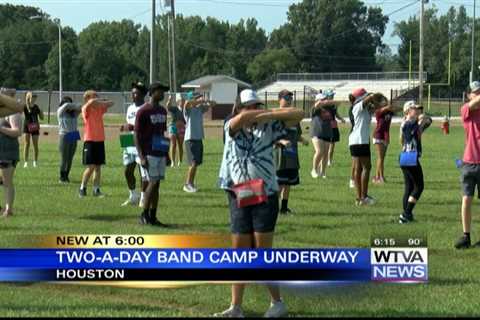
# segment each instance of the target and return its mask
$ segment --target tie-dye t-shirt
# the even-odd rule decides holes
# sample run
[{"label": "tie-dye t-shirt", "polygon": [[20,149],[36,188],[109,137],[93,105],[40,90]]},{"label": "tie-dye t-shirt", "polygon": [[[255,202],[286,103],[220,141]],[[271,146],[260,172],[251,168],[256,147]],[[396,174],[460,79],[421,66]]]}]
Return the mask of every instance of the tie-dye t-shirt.
[{"label": "tie-dye t-shirt", "polygon": [[276,167],[274,162],[273,151],[274,143],[286,135],[285,124],[279,121],[273,121],[255,126],[249,130],[245,129],[240,130],[232,137],[229,132],[231,120],[226,122],[224,127],[226,139],[219,177],[219,184],[222,189],[229,190],[233,185],[255,179],[264,179],[266,192],[269,196],[279,192],[279,188],[276,178]]}]

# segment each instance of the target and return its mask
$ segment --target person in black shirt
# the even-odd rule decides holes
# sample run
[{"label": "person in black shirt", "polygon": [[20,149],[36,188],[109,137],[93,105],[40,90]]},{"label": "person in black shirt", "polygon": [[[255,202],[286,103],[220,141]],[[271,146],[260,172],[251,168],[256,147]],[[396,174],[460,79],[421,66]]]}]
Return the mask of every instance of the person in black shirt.
[{"label": "person in black shirt", "polygon": [[30,141],[34,142],[33,143],[34,156],[33,167],[37,167],[37,165],[39,150],[38,145],[40,128],[39,119],[42,120],[44,119],[44,114],[37,104],[35,104],[37,96],[31,92],[26,92],[26,105],[24,109],[24,116],[25,118],[23,131],[25,135],[24,158],[24,168],[28,167],[28,162],[30,145]]},{"label": "person in black shirt", "polygon": [[[303,139],[301,126],[298,123],[295,127],[287,128],[287,134],[285,138],[278,141],[277,146],[277,180],[280,187],[280,196],[281,204],[280,213],[283,214],[292,213],[292,210],[288,206],[290,187],[300,183],[299,174],[300,166],[298,152],[298,141],[308,146],[308,141]],[[280,108],[286,108],[290,107],[293,99],[293,93],[287,90],[282,90],[278,95]]]}]

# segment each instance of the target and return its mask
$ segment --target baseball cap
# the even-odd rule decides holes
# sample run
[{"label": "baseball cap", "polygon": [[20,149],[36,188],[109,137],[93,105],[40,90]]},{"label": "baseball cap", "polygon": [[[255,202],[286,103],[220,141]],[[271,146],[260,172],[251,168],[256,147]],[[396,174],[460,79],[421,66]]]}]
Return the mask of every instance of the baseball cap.
[{"label": "baseball cap", "polygon": [[403,111],[406,112],[410,109],[419,109],[422,107],[418,105],[414,102],[416,101],[411,100],[406,102],[405,103],[403,107]]},{"label": "baseball cap", "polygon": [[334,95],[335,97],[335,92],[332,90],[327,90],[322,93],[329,99],[333,99]]},{"label": "baseball cap", "polygon": [[323,100],[327,99],[327,95],[326,95],[323,93],[318,93],[317,95],[316,93],[315,100],[316,101]]},{"label": "baseball cap", "polygon": [[258,97],[256,92],[250,89],[246,89],[240,92],[240,101],[242,105],[262,104],[263,104]]},{"label": "baseball cap", "polygon": [[281,90],[278,95],[278,98],[281,99],[284,97],[289,96],[293,96],[293,93],[290,91],[286,89],[282,90]]},{"label": "baseball cap", "polygon": [[156,82],[150,85],[149,90],[150,96],[154,91],[158,90],[167,91],[169,90],[169,87],[162,84],[158,82]]},{"label": "baseball cap", "polygon": [[370,94],[365,90],[366,89],[361,87],[353,90],[352,94],[355,98],[355,103],[357,103],[362,100]]},{"label": "baseball cap", "polygon": [[475,81],[470,84],[471,93],[472,92],[476,93],[476,92],[480,91],[480,83],[479,81]]},{"label": "baseball cap", "polygon": [[148,89],[147,88],[143,82],[137,81],[138,82],[133,82],[131,86],[132,89],[136,88],[137,89],[143,93],[143,94],[147,94],[148,93]]}]

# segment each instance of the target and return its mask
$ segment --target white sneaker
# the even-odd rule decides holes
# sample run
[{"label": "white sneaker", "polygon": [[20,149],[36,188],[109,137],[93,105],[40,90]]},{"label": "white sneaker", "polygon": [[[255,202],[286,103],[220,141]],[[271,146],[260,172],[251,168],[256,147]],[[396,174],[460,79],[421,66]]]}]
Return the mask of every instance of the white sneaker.
[{"label": "white sneaker", "polygon": [[124,203],[123,202],[121,206],[124,207],[130,205],[137,205],[139,202],[139,197],[137,196],[133,196],[129,197]]},{"label": "white sneaker", "polygon": [[376,204],[376,200],[373,198],[369,196],[365,197],[362,201],[364,205],[369,205],[367,206],[374,205]]},{"label": "white sneaker", "polygon": [[216,313],[212,316],[216,317],[227,318],[244,318],[244,315],[242,310],[240,306],[231,305],[228,309],[224,311],[219,313]]},{"label": "white sneaker", "polygon": [[313,169],[312,168],[311,174],[312,178],[317,179],[319,176],[317,171]]},{"label": "white sneaker", "polygon": [[25,162],[23,168],[28,168],[28,162]]},{"label": "white sneaker", "polygon": [[144,207],[144,197],[142,196],[140,196],[140,199],[138,205],[141,209],[142,208]]},{"label": "white sneaker", "polygon": [[324,180],[325,179],[327,178],[326,174],[322,174],[321,176]]},{"label": "white sneaker", "polygon": [[37,166],[37,162],[35,161],[33,161],[33,167],[36,168]]},{"label": "white sneaker", "polygon": [[327,166],[330,167],[333,165],[333,161],[331,162],[332,161],[328,161]]},{"label": "white sneaker", "polygon": [[285,317],[289,314],[288,313],[286,306],[284,302],[280,300],[281,301],[273,302],[271,303],[270,307],[265,314],[264,317],[269,318],[280,318]]},{"label": "white sneaker", "polygon": [[180,161],[177,163],[177,167],[180,167],[181,166],[181,162]]},{"label": "white sneaker", "polygon": [[183,188],[183,192],[184,191],[188,193],[193,193],[197,192],[197,190],[193,185],[189,184],[185,184]]},{"label": "white sneaker", "polygon": [[350,180],[349,187],[352,189],[356,188],[355,187],[355,181],[351,179]]},{"label": "white sneaker", "polygon": [[172,168],[176,167],[175,166],[174,162],[172,161],[171,165],[169,166]]}]

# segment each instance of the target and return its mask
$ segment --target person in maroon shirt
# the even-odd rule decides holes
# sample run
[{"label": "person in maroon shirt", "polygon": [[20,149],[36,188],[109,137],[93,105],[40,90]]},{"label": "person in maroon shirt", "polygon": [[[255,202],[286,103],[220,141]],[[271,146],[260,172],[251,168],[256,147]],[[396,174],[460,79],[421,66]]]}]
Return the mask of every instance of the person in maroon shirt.
[{"label": "person in maroon shirt", "polygon": [[389,132],[392,119],[395,112],[400,111],[400,108],[396,108],[390,105],[379,110],[375,113],[376,121],[376,127],[373,136],[373,143],[375,146],[377,156],[376,171],[376,175],[372,178],[372,182],[377,184],[385,182],[384,169],[384,163],[388,146],[390,141],[390,137]]},{"label": "person in maroon shirt", "polygon": [[151,98],[151,102],[139,109],[136,116],[134,135],[135,142],[141,166],[142,179],[148,183],[145,194],[142,213],[140,217],[140,223],[161,227],[168,227],[157,219],[157,210],[158,206],[160,181],[164,180],[167,162],[167,157],[169,149],[169,141],[164,135],[166,130],[167,116],[167,111],[160,103],[164,98],[164,94],[169,88],[159,83],[154,83],[150,86],[149,91]]}]

